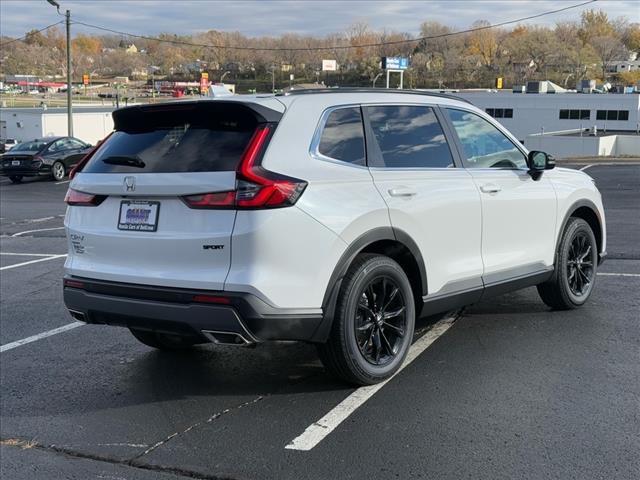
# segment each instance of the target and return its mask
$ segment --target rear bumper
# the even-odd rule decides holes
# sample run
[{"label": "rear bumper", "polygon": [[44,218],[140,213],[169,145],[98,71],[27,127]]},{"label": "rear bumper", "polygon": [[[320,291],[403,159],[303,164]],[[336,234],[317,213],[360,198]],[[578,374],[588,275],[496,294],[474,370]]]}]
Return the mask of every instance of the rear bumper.
[{"label": "rear bumper", "polygon": [[28,168],[24,167],[14,168],[8,167],[0,168],[0,176],[21,176],[25,177],[34,176],[47,176],[51,175],[51,167],[47,165],[48,166],[42,166],[38,168]]},{"label": "rear bumper", "polygon": [[[66,276],[64,280],[73,280],[73,286],[64,285],[64,302],[74,318],[90,323],[129,327],[190,336],[195,336],[214,341],[227,335],[239,337],[244,344],[275,340],[314,341],[314,336],[323,318],[321,313],[311,313],[287,309],[277,309],[268,305],[258,298],[247,293],[218,292],[160,287],[120,283]],[[207,303],[194,301],[194,296],[217,296],[223,303]]]}]

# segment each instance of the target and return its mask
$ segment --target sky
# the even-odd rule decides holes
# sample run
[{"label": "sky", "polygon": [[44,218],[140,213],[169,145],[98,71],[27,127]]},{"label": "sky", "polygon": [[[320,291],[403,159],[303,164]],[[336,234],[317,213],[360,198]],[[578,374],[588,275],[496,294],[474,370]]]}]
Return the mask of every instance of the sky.
[{"label": "sky", "polygon": [[[70,9],[73,19],[121,31],[150,36],[161,33],[192,34],[208,30],[239,31],[248,36],[278,36],[285,33],[320,36],[343,31],[355,22],[366,22],[375,30],[401,31],[417,35],[423,21],[436,21],[461,29],[480,19],[495,23],[516,19],[580,3],[586,0],[431,0],[427,1],[383,0],[355,0],[351,1],[325,0],[284,1],[252,0],[57,0],[62,10]],[[0,34],[18,38],[31,29],[39,29],[62,19],[45,0],[0,0]],[[591,8],[606,10],[611,18],[625,16],[633,22],[640,22],[640,0],[600,0],[589,5],[523,23],[552,25],[559,21],[578,20],[581,11]],[[72,25],[72,33],[101,33],[78,25]]]}]

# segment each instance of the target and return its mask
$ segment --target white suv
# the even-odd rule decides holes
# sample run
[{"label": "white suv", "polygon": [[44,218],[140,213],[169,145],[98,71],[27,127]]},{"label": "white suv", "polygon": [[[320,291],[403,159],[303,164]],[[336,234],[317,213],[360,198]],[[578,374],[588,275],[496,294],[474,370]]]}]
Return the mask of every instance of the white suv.
[{"label": "white suv", "polygon": [[487,296],[536,285],[544,303],[559,310],[583,305],[593,290],[597,267],[605,254],[605,223],[601,197],[591,178],[582,172],[554,167],[553,158],[541,152],[527,152],[509,132],[480,110],[463,101],[443,95],[406,91],[335,90],[293,92],[283,96],[225,98],[130,107],[114,111],[115,131],[84,160],[69,186],[66,219],[69,253],[65,266],[64,300],[73,317],[88,323],[127,326],[137,339],[155,348],[174,349],[210,341],[221,344],[248,345],[275,340],[317,342],[321,359],[331,372],[355,384],[371,384],[387,378],[399,369],[412,340],[415,318],[478,302]]}]

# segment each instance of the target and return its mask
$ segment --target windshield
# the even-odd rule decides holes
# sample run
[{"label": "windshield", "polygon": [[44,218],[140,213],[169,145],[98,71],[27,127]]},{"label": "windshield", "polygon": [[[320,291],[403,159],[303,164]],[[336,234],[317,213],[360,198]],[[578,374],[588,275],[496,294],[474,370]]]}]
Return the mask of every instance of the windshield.
[{"label": "windshield", "polygon": [[36,140],[31,142],[26,142],[15,145],[11,150],[12,152],[23,151],[39,151],[43,149],[47,144],[46,142]]},{"label": "windshield", "polygon": [[83,169],[87,173],[158,173],[235,171],[257,125],[256,120],[251,112],[239,105],[211,105],[204,111],[190,110],[178,105],[176,107],[131,113],[132,118],[128,118],[116,125],[120,127],[98,149]]}]

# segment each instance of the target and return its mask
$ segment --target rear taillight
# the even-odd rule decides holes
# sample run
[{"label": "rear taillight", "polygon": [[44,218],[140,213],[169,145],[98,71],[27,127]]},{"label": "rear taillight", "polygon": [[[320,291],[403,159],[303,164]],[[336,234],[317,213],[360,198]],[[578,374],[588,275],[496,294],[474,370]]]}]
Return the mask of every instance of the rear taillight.
[{"label": "rear taillight", "polygon": [[96,195],[78,191],[71,188],[69,188],[67,192],[64,200],[68,205],[73,206],[96,206],[103,202],[106,196],[102,195]]},{"label": "rear taillight", "polygon": [[95,146],[72,168],[69,174],[69,180],[72,180],[78,172],[80,172],[82,169],[97,150],[113,133],[113,131],[102,140],[97,142]]},{"label": "rear taillight", "polygon": [[210,193],[185,196],[183,199],[189,207],[197,209],[220,208],[233,208],[235,205],[236,191],[230,191],[226,192]]},{"label": "rear taillight", "polygon": [[219,208],[246,209],[279,208],[294,205],[307,186],[307,182],[275,173],[265,169],[259,164],[273,130],[273,126],[268,124],[257,128],[245,150],[236,173],[236,189],[232,191],[201,194],[182,197],[186,204],[192,208],[221,209]]}]

